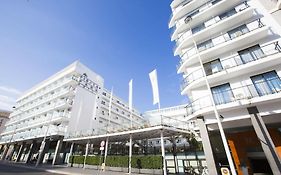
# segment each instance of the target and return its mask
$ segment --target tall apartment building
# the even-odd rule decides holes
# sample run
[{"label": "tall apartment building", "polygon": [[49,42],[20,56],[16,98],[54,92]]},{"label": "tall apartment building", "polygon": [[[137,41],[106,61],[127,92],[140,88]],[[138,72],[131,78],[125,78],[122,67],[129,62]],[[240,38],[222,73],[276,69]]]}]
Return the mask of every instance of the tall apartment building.
[{"label": "tall apartment building", "polygon": [[280,38],[281,32],[280,21],[281,17],[280,8],[280,0],[175,0],[171,2],[172,14],[169,25],[172,30],[171,40],[175,42],[174,55],[180,57],[180,63],[176,72],[183,75],[183,81],[181,85],[181,94],[189,96],[190,102],[185,109],[189,119],[196,119],[199,127],[207,163],[210,174],[220,174],[220,168],[227,167],[232,173],[241,175],[258,173],[281,174],[280,158],[281,154],[281,92],[281,55]]},{"label": "tall apartment building", "polygon": [[[81,63],[77,61],[35,86],[23,94],[16,102],[16,109],[10,116],[10,120],[6,123],[5,128],[1,135],[0,144],[5,145],[2,150],[2,159],[13,159],[16,161],[22,161],[29,162],[34,159],[38,161],[40,158],[39,163],[53,160],[53,164],[65,159],[66,154],[69,150],[68,145],[63,140],[64,136],[79,135],[86,135],[103,134],[110,130],[129,127],[131,123],[131,119],[128,104],[113,94],[112,99],[112,112],[109,119],[109,101],[112,94],[104,88],[104,81],[102,77],[92,71]],[[146,121],[140,115],[137,110],[133,109],[132,116],[133,125],[138,125]],[[41,151],[43,156],[38,156]]]},{"label": "tall apartment building", "polygon": [[0,133],[2,133],[5,127],[4,127],[6,122],[8,121],[10,113],[9,111],[3,110],[0,109]]}]

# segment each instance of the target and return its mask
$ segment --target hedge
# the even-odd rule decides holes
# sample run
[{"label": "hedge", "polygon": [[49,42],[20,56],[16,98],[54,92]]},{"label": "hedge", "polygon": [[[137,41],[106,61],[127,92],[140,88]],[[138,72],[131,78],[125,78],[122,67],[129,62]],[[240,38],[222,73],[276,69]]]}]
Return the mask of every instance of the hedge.
[{"label": "hedge", "polygon": [[[139,158],[140,162],[140,168],[145,169],[162,169],[162,156],[132,156],[132,168],[139,168],[137,162]],[[128,156],[107,156],[106,165],[112,167],[128,167],[129,160]],[[91,165],[99,165],[101,160],[100,157],[101,156],[87,156],[86,160],[86,164]],[[70,162],[72,162],[72,157],[73,157],[73,163],[78,164],[83,164],[84,160],[84,156],[70,156]]]}]

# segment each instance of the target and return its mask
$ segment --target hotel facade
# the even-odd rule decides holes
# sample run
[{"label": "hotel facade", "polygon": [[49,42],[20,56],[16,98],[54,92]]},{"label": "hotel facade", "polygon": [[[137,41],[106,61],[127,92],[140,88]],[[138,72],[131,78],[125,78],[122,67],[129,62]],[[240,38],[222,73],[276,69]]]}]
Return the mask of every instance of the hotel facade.
[{"label": "hotel facade", "polygon": [[[104,134],[113,130],[123,129],[131,127],[131,118],[133,126],[139,125],[143,125],[145,121],[138,111],[133,108],[131,117],[129,109],[128,104],[114,94],[111,96],[111,92],[104,88],[104,81],[102,77],[92,71],[81,63],[77,61],[35,86],[26,92],[17,100],[15,110],[11,114],[3,132],[2,131],[0,141],[2,154],[1,155],[2,160],[6,159],[25,162],[37,161],[38,163],[45,162],[50,162],[54,164],[65,162],[69,152],[69,144],[63,141],[64,137],[92,135]],[[112,100],[111,113],[109,118],[109,101]]]},{"label": "hotel facade", "polygon": [[175,42],[174,55],[180,57],[180,63],[177,68],[177,73],[183,75],[183,80],[181,86],[181,94],[187,96],[190,101],[186,107],[186,120],[197,120],[206,158],[209,174],[220,174],[221,168],[226,168],[233,174],[245,175],[261,173],[279,175],[281,171],[280,159],[281,155],[281,75],[281,49],[280,45],[281,23],[280,0],[175,0],[171,4],[172,14],[168,25],[172,29],[171,40]]}]

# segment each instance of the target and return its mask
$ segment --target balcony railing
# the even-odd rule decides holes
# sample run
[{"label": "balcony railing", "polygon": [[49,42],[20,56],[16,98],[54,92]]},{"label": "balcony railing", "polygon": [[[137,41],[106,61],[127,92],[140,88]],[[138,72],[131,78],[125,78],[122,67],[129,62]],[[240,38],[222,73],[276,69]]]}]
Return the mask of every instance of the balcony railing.
[{"label": "balcony railing", "polygon": [[[281,48],[278,41],[268,44],[265,45],[260,48],[260,50],[262,54],[258,55],[254,53],[256,52],[251,52],[252,56],[251,59],[247,59],[247,62],[243,61],[243,60],[239,54],[232,55],[232,56],[220,59],[220,61],[222,69],[220,70],[213,71],[210,75],[206,73],[207,76],[215,74],[222,71],[242,65],[243,65],[259,60],[266,58],[269,56],[276,54],[281,53]],[[204,76],[203,72],[201,68],[198,69],[190,73],[183,81],[181,85],[181,91],[182,91],[189,85],[193,82],[203,77]]]},{"label": "balcony railing", "polygon": [[[252,22],[245,25],[250,25],[251,27],[251,29],[246,32],[240,34],[231,38],[227,32],[224,34],[217,37],[211,39],[211,44],[205,47],[206,48],[197,48],[200,53],[201,52],[207,50],[214,47],[218,46],[222,44],[238,38],[258,29],[264,27],[264,26],[260,19],[257,20]],[[183,61],[176,67],[180,68],[185,61],[189,58],[197,54],[196,49],[195,47],[193,47],[185,51],[181,57],[181,58]],[[212,42],[215,41],[217,42]],[[197,46],[198,47],[198,43]]]},{"label": "balcony railing", "polygon": [[[248,100],[261,97],[264,96],[279,93],[281,92],[280,76],[269,81],[264,81],[257,83],[243,86],[222,91],[218,93],[213,93],[213,96],[216,106],[222,105],[241,100]],[[193,101],[189,104],[186,107],[187,115],[191,115],[196,112],[212,106],[211,97],[208,95],[197,99]]]},{"label": "balcony railing", "polygon": [[[261,21],[261,19],[259,19],[252,22],[246,24],[248,30],[246,31],[239,31],[242,32],[238,34],[238,35],[230,37],[229,33],[227,32],[223,34],[218,36],[211,39],[210,38],[211,44],[207,45],[206,45],[203,47],[198,47],[202,43],[198,44],[197,43],[197,48],[199,52],[201,52],[217,46],[230,41],[236,39],[260,28],[264,27],[264,25]],[[193,48],[187,51],[183,54],[183,58],[191,57],[197,54],[195,47],[193,47]]]},{"label": "balcony railing", "polygon": [[[221,1],[223,0],[212,0],[210,1],[209,1],[203,4],[197,8],[193,10],[186,15],[177,20],[178,21],[182,23],[184,23],[184,20],[187,16],[192,17],[207,10],[210,7],[216,4]],[[170,17],[169,22],[170,22],[172,18],[175,13],[173,12]],[[181,10],[185,5],[189,4],[188,3],[183,6],[179,7]],[[177,11],[179,11],[178,9]]]},{"label": "balcony railing", "polygon": [[[220,16],[221,14],[217,16],[207,20],[203,22],[204,26],[195,32],[191,32],[191,30],[189,28],[182,32],[183,34],[179,36],[179,37],[176,43],[176,47],[178,47],[179,43],[183,42],[186,38],[190,37],[191,35],[199,32],[205,29],[207,29],[215,24],[219,23],[220,22],[225,21],[229,18],[237,14],[239,14],[246,9],[250,7],[247,3],[246,1],[241,4],[233,8],[236,12],[237,13],[232,13],[228,15],[230,16],[225,16],[225,17],[221,19]],[[225,13],[224,11],[223,15]],[[208,23],[208,25],[205,24]]]}]

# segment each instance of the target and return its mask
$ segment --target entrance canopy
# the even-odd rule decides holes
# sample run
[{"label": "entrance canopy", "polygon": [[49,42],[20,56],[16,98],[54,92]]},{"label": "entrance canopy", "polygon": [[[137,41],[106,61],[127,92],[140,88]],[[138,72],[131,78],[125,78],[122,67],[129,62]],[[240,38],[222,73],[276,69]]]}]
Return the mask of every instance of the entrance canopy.
[{"label": "entrance canopy", "polygon": [[157,126],[153,126],[145,128],[128,130],[127,131],[108,133],[109,134],[94,135],[78,137],[69,137],[64,139],[64,141],[68,142],[81,143],[81,144],[89,142],[102,142],[100,141],[105,140],[109,137],[111,142],[115,142],[128,141],[130,138],[130,134],[134,140],[151,139],[156,138],[160,138],[161,130],[163,133],[163,137],[168,137],[176,135],[187,134],[191,133],[192,131],[191,130],[178,128],[172,126],[164,125],[159,125]]}]

